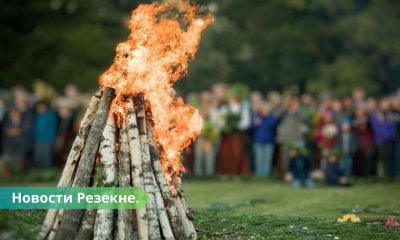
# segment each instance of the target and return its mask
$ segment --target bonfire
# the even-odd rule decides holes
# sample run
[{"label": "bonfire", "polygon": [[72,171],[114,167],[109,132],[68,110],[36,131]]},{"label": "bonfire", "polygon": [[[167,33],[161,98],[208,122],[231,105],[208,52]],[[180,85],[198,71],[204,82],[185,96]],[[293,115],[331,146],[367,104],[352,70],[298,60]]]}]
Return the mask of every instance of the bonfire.
[{"label": "bonfire", "polygon": [[192,222],[194,215],[186,203],[180,177],[184,169],[181,163],[181,152],[199,135],[202,125],[202,120],[196,108],[185,104],[182,98],[175,98],[172,87],[174,83],[186,74],[189,62],[193,59],[197,50],[202,31],[214,20],[209,13],[200,13],[199,7],[183,1],[170,2],[141,5],[132,13],[129,25],[131,31],[128,40],[117,45],[114,63],[99,78],[100,89],[93,97],[82,120],[79,132],[74,142],[58,185],[60,187],[141,187],[146,191],[148,201],[145,208],[138,209],[58,210],[52,209],[48,211],[39,236],[43,239],[196,239],[197,235]]}]

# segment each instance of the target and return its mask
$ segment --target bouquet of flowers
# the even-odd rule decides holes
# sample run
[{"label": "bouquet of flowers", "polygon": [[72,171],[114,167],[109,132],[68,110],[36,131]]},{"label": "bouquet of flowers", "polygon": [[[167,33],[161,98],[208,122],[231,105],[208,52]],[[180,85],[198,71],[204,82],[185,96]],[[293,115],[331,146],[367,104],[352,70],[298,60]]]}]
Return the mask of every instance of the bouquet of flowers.
[{"label": "bouquet of flowers", "polygon": [[338,129],[336,125],[334,124],[328,124],[324,126],[323,125],[322,131],[322,135],[325,137],[323,138],[331,139],[337,135],[338,131]]},{"label": "bouquet of flowers", "polygon": [[237,131],[238,131],[238,124],[240,120],[240,114],[232,113],[233,112],[229,112],[224,115],[225,122],[224,126],[222,130],[225,133],[231,133]]},{"label": "bouquet of flowers", "polygon": [[205,120],[203,126],[203,128],[201,134],[205,139],[213,143],[216,141],[217,141],[219,134],[217,127],[214,126],[209,120]]}]

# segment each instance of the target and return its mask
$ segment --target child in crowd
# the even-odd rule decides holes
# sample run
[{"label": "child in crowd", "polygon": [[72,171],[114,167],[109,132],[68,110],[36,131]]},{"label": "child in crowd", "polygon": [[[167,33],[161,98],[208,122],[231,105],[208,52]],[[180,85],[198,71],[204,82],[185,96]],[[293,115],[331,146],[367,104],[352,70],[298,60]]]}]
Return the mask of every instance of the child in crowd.
[{"label": "child in crowd", "polygon": [[46,168],[51,167],[53,163],[54,145],[56,140],[57,132],[58,127],[57,126],[58,119],[57,118],[56,112],[49,108],[49,107],[45,101],[39,101],[36,105],[35,110],[36,110],[34,130],[34,162],[36,167],[41,168]]},{"label": "child in crowd", "polygon": [[325,168],[325,173],[326,183],[330,186],[350,186],[349,182],[348,177],[345,176],[343,171],[340,166],[339,161],[340,157],[339,150],[337,149],[332,149],[327,155],[327,162]]},{"label": "child in crowd", "polygon": [[337,148],[340,152],[341,157],[340,164],[341,168],[343,171],[344,176],[348,177],[349,178],[351,176],[353,163],[353,157],[356,151],[357,147],[357,142],[351,130],[351,123],[349,119],[343,119],[340,125],[340,131],[337,142]]},{"label": "child in crowd", "polygon": [[313,188],[315,185],[314,181],[310,178],[311,163],[309,159],[305,156],[306,154],[306,150],[298,144],[294,144],[290,147],[289,156],[289,169],[293,177],[292,184],[294,188],[298,188],[302,186],[303,185],[307,187],[308,188]]},{"label": "child in crowd", "polygon": [[269,176],[271,172],[275,140],[275,129],[277,124],[277,120],[270,112],[270,107],[267,103],[263,103],[259,106],[257,114],[253,116],[251,128],[252,134],[254,157],[255,155],[255,169],[256,175],[261,176]]},{"label": "child in crowd", "polygon": [[11,170],[21,170],[25,159],[25,147],[24,141],[25,141],[23,133],[24,129],[22,119],[22,113],[16,108],[12,108],[6,116],[4,120],[3,127],[2,151],[6,164],[6,169]]}]

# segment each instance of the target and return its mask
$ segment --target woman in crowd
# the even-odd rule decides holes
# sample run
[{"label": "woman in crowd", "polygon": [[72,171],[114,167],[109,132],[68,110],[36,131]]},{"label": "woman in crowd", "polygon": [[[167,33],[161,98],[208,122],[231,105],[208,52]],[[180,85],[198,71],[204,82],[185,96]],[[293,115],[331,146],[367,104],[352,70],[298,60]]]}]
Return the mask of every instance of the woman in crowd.
[{"label": "woman in crowd", "polygon": [[215,172],[215,163],[216,151],[218,147],[220,131],[222,126],[221,119],[218,109],[219,104],[217,100],[212,95],[207,92],[203,92],[200,96],[200,113],[203,118],[203,128],[201,133],[194,145],[194,175],[198,177],[209,177],[214,176]]},{"label": "woman in crowd", "polygon": [[227,94],[227,102],[221,106],[220,111],[224,118],[224,126],[222,129],[222,138],[218,154],[217,155],[217,173],[229,175],[248,175],[250,172],[249,159],[249,155],[247,151],[248,142],[249,142],[247,130],[250,128],[251,120],[251,111],[249,102],[246,99],[248,90],[246,86],[245,86],[239,84],[231,86]]},{"label": "woman in crowd", "polygon": [[368,114],[364,106],[358,106],[355,111],[355,115],[353,121],[353,125],[355,138],[358,144],[356,152],[354,156],[354,160],[353,164],[356,175],[365,176],[365,177],[375,175],[376,171],[374,164],[374,160],[375,150],[373,146],[373,133],[371,128],[369,119]]},{"label": "woman in crowd", "polygon": [[304,124],[304,120],[299,111],[299,102],[297,98],[290,100],[287,112],[283,117],[277,129],[277,142],[280,144],[281,156],[279,164],[284,173],[286,173],[288,169],[289,159],[290,143],[295,142],[304,142],[305,138],[305,135],[308,130],[306,125]]},{"label": "woman in crowd", "polygon": [[315,137],[315,141],[319,149],[320,153],[321,167],[323,168],[326,161],[327,153],[331,151],[336,145],[337,138],[338,134],[338,127],[333,115],[332,111],[329,109],[325,109],[322,113],[321,119],[319,123],[316,128]]},{"label": "woman in crowd", "polygon": [[377,167],[377,173],[379,177],[388,176],[394,177],[392,172],[389,168],[389,163],[393,162],[393,150],[397,129],[397,124],[395,120],[394,116],[390,110],[390,103],[388,99],[385,98],[380,101],[378,110],[372,113],[370,119],[373,132],[373,137],[377,152],[377,157],[376,161]]},{"label": "woman in crowd", "polygon": [[7,168],[18,171],[22,169],[23,165],[26,155],[26,148],[24,134],[23,135],[24,130],[22,117],[22,113],[16,108],[9,109],[9,111],[4,120],[2,132],[3,132],[2,141],[2,152],[5,163]]}]

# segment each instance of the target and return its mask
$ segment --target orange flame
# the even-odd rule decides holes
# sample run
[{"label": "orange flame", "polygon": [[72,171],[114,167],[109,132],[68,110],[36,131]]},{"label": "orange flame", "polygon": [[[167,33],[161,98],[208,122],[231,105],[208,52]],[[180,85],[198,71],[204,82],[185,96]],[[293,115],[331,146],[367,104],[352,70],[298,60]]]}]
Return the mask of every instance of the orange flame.
[{"label": "orange flame", "polygon": [[[194,57],[198,48],[202,32],[213,20],[212,14],[201,14],[198,7],[182,1],[172,1],[163,3],[143,4],[133,11],[129,24],[131,31],[128,40],[119,44],[116,48],[117,54],[111,67],[100,76],[100,87],[113,87],[118,95],[132,95],[143,92],[146,100],[150,102],[154,125],[154,135],[156,142],[162,146],[164,150],[162,162],[165,171],[170,165],[177,174],[181,171],[180,152],[190,144],[199,134],[202,126],[202,119],[197,109],[189,105],[185,105],[181,98],[175,99],[172,93],[172,85],[187,73],[189,63]],[[114,100],[112,108],[114,113],[120,113],[120,107]]]}]

